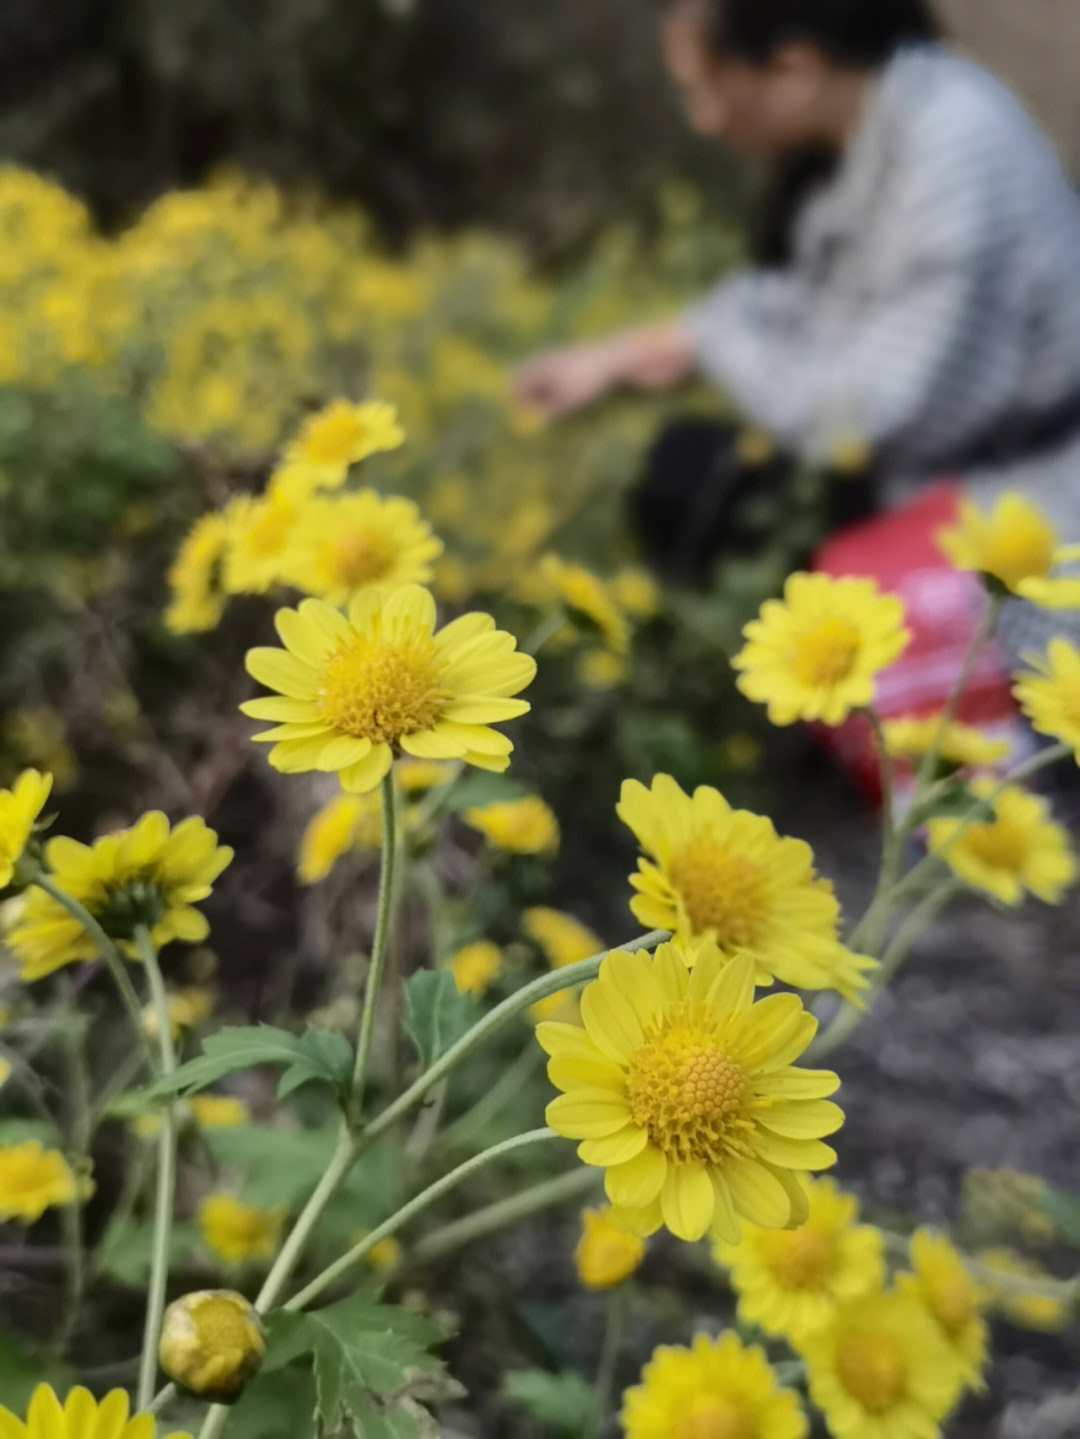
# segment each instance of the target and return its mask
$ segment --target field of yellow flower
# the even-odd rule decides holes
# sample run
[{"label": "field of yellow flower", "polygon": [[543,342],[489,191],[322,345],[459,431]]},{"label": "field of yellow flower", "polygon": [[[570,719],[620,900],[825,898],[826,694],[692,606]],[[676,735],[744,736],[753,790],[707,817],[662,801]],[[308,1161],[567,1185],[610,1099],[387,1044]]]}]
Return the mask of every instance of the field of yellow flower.
[{"label": "field of yellow flower", "polygon": [[[1051,1375],[1080,1359],[1080,1199],[1068,1164],[1080,1150],[1067,1002],[1077,999],[1076,821],[1031,783],[1077,770],[1077,651],[1062,638],[1014,678],[1017,702],[1045,743],[1014,765],[947,712],[880,725],[873,710],[878,678],[908,644],[901,601],[864,580],[786,571],[784,543],[697,596],[663,587],[628,545],[619,507],[665,408],[622,402],[549,430],[511,400],[507,366],[537,342],[670,308],[734,253],[686,195],[647,243],[614,234],[565,278],[537,277],[517,249],[487,235],[423,238],[391,255],[363,217],[231,176],[160,200],[113,238],[97,234],[83,206],[45,178],[0,170],[0,229],[10,243],[1,285],[0,469],[11,504],[11,555],[0,581],[9,708],[0,718],[0,1270],[0,1435],[21,1439],[214,1439],[308,1434],[424,1439],[433,1433],[645,1439],[971,1439],[1008,1412],[1010,1353]],[[940,542],[954,563],[982,575],[989,619],[1011,592],[1053,608],[1075,604],[1074,552],[1017,496],[986,516],[969,507]],[[884,802],[879,816],[844,792],[802,737],[805,721],[836,727],[855,713],[876,725]],[[1023,926],[1031,905],[1054,907],[1057,953]],[[916,770],[907,807],[891,804],[895,762]]]}]

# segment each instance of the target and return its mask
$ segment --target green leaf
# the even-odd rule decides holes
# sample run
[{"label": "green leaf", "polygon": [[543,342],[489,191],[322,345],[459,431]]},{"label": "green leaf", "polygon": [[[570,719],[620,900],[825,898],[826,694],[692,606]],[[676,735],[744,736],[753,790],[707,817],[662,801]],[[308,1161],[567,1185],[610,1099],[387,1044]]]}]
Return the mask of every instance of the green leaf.
[{"label": "green leaf", "polygon": [[280,1439],[284,1435],[308,1435],[314,1433],[316,1401],[314,1377],[309,1368],[268,1371],[264,1366],[248,1383],[229,1411],[228,1432],[230,1439]]},{"label": "green leaf", "polygon": [[1035,1198],[1036,1206],[1052,1220],[1060,1238],[1070,1245],[1080,1247],[1080,1196],[1043,1184]]},{"label": "green leaf", "polygon": [[473,999],[459,991],[451,973],[446,970],[417,970],[405,983],[405,1011],[403,1023],[419,1054],[425,1069],[469,1030],[479,1017],[481,1011]]},{"label": "green leaf", "polygon": [[328,1428],[338,1424],[344,1415],[355,1415],[362,1420],[361,1434],[416,1439],[422,1432],[413,1420],[411,1427],[386,1427],[391,1410],[376,1403],[406,1390],[415,1376],[441,1370],[442,1364],[428,1350],[444,1337],[441,1328],[425,1317],[400,1307],[385,1305],[361,1292],[317,1311],[305,1313],[276,1310],[266,1318],[268,1341],[263,1370],[278,1368],[305,1354],[313,1355],[318,1411]]},{"label": "green leaf", "polygon": [[548,1429],[554,1429],[567,1439],[584,1439],[593,1432],[594,1397],[591,1387],[581,1375],[572,1371],[556,1374],[541,1369],[528,1369],[507,1374],[504,1383],[504,1389],[509,1398]]},{"label": "green leaf", "polygon": [[353,1051],[349,1041],[340,1033],[322,1030],[310,1030],[300,1036],[264,1024],[257,1027],[226,1027],[205,1039],[203,1055],[182,1065],[171,1075],[155,1080],[147,1092],[152,1098],[163,1098],[171,1094],[194,1092],[235,1071],[261,1065],[286,1065],[278,1086],[278,1097],[284,1097],[303,1085],[312,1082],[328,1083],[343,1095],[351,1082]]},{"label": "green leaf", "polygon": [[520,782],[498,774],[486,772],[474,772],[446,785],[445,790],[437,795],[432,810],[434,815],[457,813],[468,808],[481,807],[494,803],[523,798],[530,791]]},{"label": "green leaf", "polygon": [[204,1131],[204,1141],[217,1164],[241,1173],[240,1196],[245,1202],[264,1207],[279,1205],[291,1207],[305,1200],[330,1161],[336,1141],[337,1125],[331,1122],[319,1128],[295,1129],[252,1123],[222,1126]]},{"label": "green leaf", "polygon": [[[97,1264],[101,1271],[121,1283],[143,1289],[147,1283],[154,1240],[154,1225],[151,1219],[127,1218],[111,1222],[103,1235],[97,1253]],[[169,1265],[171,1270],[177,1268],[198,1243],[198,1232],[195,1224],[175,1221],[170,1232]]]},{"label": "green leaf", "polygon": [[31,1350],[18,1335],[4,1328],[0,1330],[0,1403],[17,1415],[24,1415],[30,1396],[38,1384],[45,1381],[61,1392],[71,1383],[71,1371],[66,1365]]}]

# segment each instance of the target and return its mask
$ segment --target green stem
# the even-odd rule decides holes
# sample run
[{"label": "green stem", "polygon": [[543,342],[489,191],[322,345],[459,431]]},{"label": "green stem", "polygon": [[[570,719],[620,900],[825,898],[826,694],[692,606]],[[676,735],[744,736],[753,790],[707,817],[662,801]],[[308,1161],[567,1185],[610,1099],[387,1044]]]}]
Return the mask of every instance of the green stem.
[{"label": "green stem", "polygon": [[38,875],[33,882],[64,908],[90,935],[96,943],[101,957],[111,973],[151,1068],[156,1064],[153,1046],[143,1022],[143,1009],[120,952],[92,914],[81,904],[56,886],[45,875]]},{"label": "green stem", "polygon": [[284,1307],[287,1311],[301,1309],[324,1290],[340,1275],[360,1261],[382,1240],[394,1234],[416,1216],[476,1171],[517,1150],[561,1137],[547,1127],[508,1139],[469,1159],[430,1185],[314,1278],[306,1287],[291,1298]]},{"label": "green stem", "polygon": [[947,728],[954,718],[980,655],[996,628],[1002,607],[1002,597],[989,593],[978,626],[965,654],[957,677],[950,690],[938,720],[931,743],[922,757],[916,776],[915,790],[917,794],[924,788],[931,776],[938,758],[939,748]]},{"label": "green stem", "polygon": [[428,1233],[411,1246],[410,1255],[418,1261],[427,1262],[541,1210],[551,1208],[571,1199],[588,1194],[596,1189],[600,1177],[596,1171],[588,1167],[581,1167],[484,1207]]},{"label": "green stem", "polygon": [[[437,1060],[403,1093],[365,1127],[362,1137],[365,1147],[418,1102],[423,1096],[485,1040],[539,1000],[551,994],[583,984],[594,979],[608,950],[573,964],[562,967],[531,982],[488,1011],[469,1031]],[[669,930],[655,930],[616,949],[651,949],[670,938]]]},{"label": "green stem", "polygon": [[594,1433],[599,1436],[603,1431],[604,1419],[610,1404],[618,1357],[622,1347],[626,1322],[628,1293],[626,1286],[613,1289],[609,1294],[606,1308],[605,1329],[593,1389]]},{"label": "green stem", "polygon": [[[68,1028],[65,1037],[66,1078],[70,1105],[70,1141],[74,1171],[78,1180],[87,1172],[92,1131],[91,1106],[85,1047],[85,1026],[81,1024]],[[59,1356],[64,1354],[78,1325],[86,1287],[86,1260],[82,1193],[78,1183],[71,1201],[64,1209],[62,1217],[65,1245],[68,1255],[68,1289],[66,1310],[54,1345]]]},{"label": "green stem", "polygon": [[364,1086],[374,1032],[376,1009],[387,957],[392,908],[397,853],[395,783],[392,768],[382,780],[382,854],[376,923],[370,964],[367,976],[353,1076],[351,1112],[354,1121],[362,1111]]},{"label": "green stem", "polygon": [[[154,1224],[143,1343],[140,1365],[136,1410],[142,1409],[152,1401],[158,1361],[157,1353],[165,1300],[175,1193],[177,1130],[174,1101],[169,1099],[162,1113],[159,1140]],[[172,1074],[177,1066],[166,991],[155,948],[146,926],[139,925],[136,931],[136,944],[147,975],[157,1024],[160,1055],[159,1072],[163,1077]]]},{"label": "green stem", "polygon": [[445,1127],[439,1139],[456,1143],[482,1129],[490,1119],[499,1113],[510,1100],[520,1097],[525,1085],[545,1058],[539,1045],[527,1045],[506,1069],[496,1082],[474,1105]]}]

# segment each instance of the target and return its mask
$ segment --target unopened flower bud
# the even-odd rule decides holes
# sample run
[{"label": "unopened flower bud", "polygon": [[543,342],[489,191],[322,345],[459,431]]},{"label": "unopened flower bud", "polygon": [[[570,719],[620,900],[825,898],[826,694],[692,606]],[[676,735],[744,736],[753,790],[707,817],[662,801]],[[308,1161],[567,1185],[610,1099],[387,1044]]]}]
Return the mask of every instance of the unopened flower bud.
[{"label": "unopened flower bud", "polygon": [[227,1402],[237,1397],[247,1381],[259,1367],[265,1352],[265,1341],[257,1313],[247,1299],[238,1293],[227,1290],[203,1290],[190,1293],[173,1302],[165,1309],[159,1352],[161,1367],[170,1378],[189,1391],[218,1402]]}]

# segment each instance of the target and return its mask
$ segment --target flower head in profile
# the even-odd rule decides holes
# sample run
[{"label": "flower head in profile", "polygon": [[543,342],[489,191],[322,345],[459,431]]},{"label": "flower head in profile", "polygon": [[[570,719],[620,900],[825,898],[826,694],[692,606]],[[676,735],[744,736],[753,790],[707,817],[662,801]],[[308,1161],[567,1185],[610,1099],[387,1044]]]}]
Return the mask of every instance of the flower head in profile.
[{"label": "flower head in profile", "polygon": [[[153,811],[143,815],[133,827],[103,836],[89,846],[60,835],[48,841],[44,856],[56,886],[83,905],[124,952],[135,958],[134,934],[139,925],[145,925],[158,949],[174,939],[195,944],[206,937],[209,927],[205,917],[192,906],[209,896],[213,883],[232,858],[233,850],[217,844],[217,835],[196,815],[171,828],[164,813]],[[55,899],[36,888],[27,892],[7,940],[19,961],[21,978],[32,981],[66,964],[96,957],[97,941]]]},{"label": "flower head in profile", "polygon": [[511,742],[490,726],[526,713],[529,704],[513,697],[535,676],[535,660],[516,651],[514,636],[496,629],[492,617],[481,613],[464,614],[437,632],[433,596],[417,585],[406,585],[392,592],[362,591],[352,599],[347,615],[318,599],[304,599],[296,609],[280,609],[274,619],[285,648],[255,648],[247,654],[247,669],[261,683],[278,693],[242,704],[244,713],[275,724],[254,738],[274,743],[268,758],[275,768],[288,773],[318,770],[337,773],[343,789],[356,794],[377,786],[400,753],[428,759],[458,759],[485,769],[501,771],[508,767]]},{"label": "flower head in profile", "polygon": [[[39,1384],[31,1397],[25,1422],[7,1409],[0,1408],[0,1436],[4,1439],[149,1439],[156,1434],[156,1420],[152,1413],[130,1414],[130,1400],[126,1390],[114,1389],[99,1401],[86,1388],[79,1386],[69,1391],[62,1404],[53,1389],[48,1384]],[[191,1439],[187,1434],[173,1432],[163,1439]]]},{"label": "flower head in profile", "polygon": [[349,494],[311,498],[300,508],[280,564],[280,578],[300,591],[342,606],[358,591],[377,585],[390,590],[407,583],[428,584],[434,572],[434,562],[444,548],[412,500],[398,496],[384,497],[371,489]]},{"label": "flower head in profile", "polygon": [[12,883],[17,863],[24,851],[52,788],[52,776],[29,768],[20,775],[11,789],[0,789],[0,889]]},{"label": "flower head in profile", "polygon": [[825,1098],[840,1084],[835,1074],[792,1067],[814,1034],[817,1023],[794,994],[777,994],[754,1002],[753,959],[742,954],[728,960],[712,943],[702,942],[689,954],[676,943],[662,944],[656,953],[611,951],[580,998],[581,1026],[550,1021],[537,1026],[537,1038],[550,1057],[547,1073],[561,1093],[547,1108],[547,1122],[559,1135],[578,1140],[581,1161],[606,1168],[605,1185],[615,1221],[640,1234],[650,1234],[665,1224],[679,1239],[696,1240],[707,1232],[734,1243],[741,1237],[740,1219],[768,1228],[803,1222],[808,1208],[801,1174],[831,1166],[836,1154],[821,1140],[842,1124],[842,1112]]},{"label": "flower head in profile", "polygon": [[797,1339],[828,1324],[838,1303],[881,1287],[884,1277],[883,1240],[874,1226],[857,1224],[857,1204],[854,1196],[842,1193],[830,1178],[807,1180],[809,1210],[806,1220],[797,1227],[780,1230],[746,1226],[741,1244],[718,1243],[715,1247],[716,1258],[730,1269],[731,1282],[738,1295],[738,1316],[744,1323],[757,1324],[768,1333]]},{"label": "flower head in profile", "polygon": [[240,1097],[233,1095],[204,1092],[191,1095],[188,1101],[193,1119],[201,1128],[231,1127],[249,1122],[251,1118],[251,1110],[246,1101]]},{"label": "flower head in profile", "polygon": [[990,766],[1005,758],[1009,749],[1008,741],[993,738],[977,727],[952,720],[941,726],[939,714],[907,716],[883,721],[882,728],[887,752],[893,757],[918,762],[935,746],[938,764],[949,770],[970,766]]},{"label": "flower head in profile", "polygon": [[781,1387],[760,1346],[745,1346],[735,1334],[727,1331],[715,1339],[698,1333],[689,1347],[659,1346],[643,1369],[640,1384],[625,1391],[619,1419],[626,1439],[704,1439],[704,1435],[725,1439],[804,1439],[810,1428],[795,1393]]},{"label": "flower head in profile", "polygon": [[644,1238],[621,1229],[611,1220],[610,1205],[597,1208],[586,1208],[581,1211],[582,1233],[574,1252],[574,1265],[581,1284],[590,1289],[607,1289],[619,1284],[638,1268],[644,1255],[646,1244]]},{"label": "flower head in profile", "polygon": [[347,466],[360,461],[377,452],[395,449],[403,443],[405,435],[398,423],[395,405],[375,400],[354,403],[340,398],[332,401],[306,420],[286,451],[286,459],[318,466]]},{"label": "flower head in profile", "polygon": [[79,1199],[86,1199],[93,1190],[93,1182],[87,1175],[77,1176],[58,1149],[46,1149],[36,1139],[16,1144],[0,1146],[0,1222],[15,1220],[28,1224],[37,1221],[47,1208],[68,1205]]},{"label": "flower head in profile", "polygon": [[378,791],[368,791],[362,794],[340,794],[331,799],[314,814],[302,833],[297,856],[297,876],[302,884],[312,884],[325,877],[339,858],[355,850],[378,849],[382,834],[382,805]]},{"label": "flower head in profile", "polygon": [[630,882],[637,891],[629,907],[644,927],[671,929],[679,938],[713,940],[725,955],[749,950],[757,962],[756,983],[770,983],[774,977],[799,988],[832,988],[857,1001],[875,961],[848,951],[838,940],[840,909],[830,885],[814,873],[812,849],[802,840],[778,836],[769,818],[732,808],[716,789],[702,785],[688,796],[671,776],[656,775],[649,789],[636,780],[624,781],[616,812],[637,837],[644,853]]},{"label": "flower head in profile", "polygon": [[1080,650],[1063,637],[1050,639],[1045,657],[1025,656],[1033,672],[1017,676],[1013,691],[1022,709],[1034,728],[1072,747],[1080,764]]},{"label": "flower head in profile", "polygon": [[199,517],[185,537],[166,575],[172,596],[163,616],[166,626],[176,634],[213,629],[221,619],[227,596],[222,583],[222,566],[231,540],[232,516],[226,511],[214,511]]},{"label": "flower head in profile", "polygon": [[461,815],[468,825],[477,830],[495,847],[513,853],[553,856],[558,849],[560,834],[557,817],[543,799],[536,795],[525,795],[519,798],[492,802],[485,805],[466,808]]},{"label": "flower head in profile", "polygon": [[943,1344],[959,1367],[964,1383],[973,1388],[984,1388],[983,1372],[988,1355],[988,1327],[982,1315],[984,1300],[960,1254],[943,1236],[920,1228],[911,1238],[910,1249],[913,1273],[897,1275],[896,1286],[899,1293],[911,1295],[921,1301],[941,1329]]},{"label": "flower head in profile", "polygon": [[784,726],[798,720],[819,720],[831,726],[841,723],[852,710],[869,705],[874,697],[875,675],[894,661],[908,642],[902,601],[895,595],[881,593],[873,580],[802,572],[791,575],[785,583],[783,599],[766,600],[758,617],[744,627],[745,645],[731,662],[740,673],[735,684],[751,700],[766,704],[771,723]]},{"label": "flower head in profile", "polygon": [[266,1209],[244,1203],[228,1192],[218,1192],[208,1196],[199,1207],[198,1220],[203,1243],[216,1255],[228,1264],[237,1265],[254,1260],[267,1260],[273,1258],[278,1248],[286,1211],[280,1208]]},{"label": "flower head in profile", "polygon": [[799,1346],[807,1365],[810,1397],[824,1414],[829,1433],[837,1439],[930,1439],[940,1433],[939,1424],[958,1399],[962,1385],[957,1367],[943,1351],[940,1329],[922,1304],[912,1297],[894,1292],[871,1292],[840,1305],[828,1326],[805,1337]]},{"label": "flower head in profile", "polygon": [[1075,1315],[1075,1303],[1071,1286],[1056,1280],[1031,1259],[1006,1246],[993,1246],[979,1251],[976,1256],[983,1282],[981,1287],[986,1303],[1012,1323],[1040,1332],[1053,1333],[1069,1326]]},{"label": "flower head in profile", "polygon": [[459,992],[479,997],[501,970],[503,963],[503,954],[501,948],[490,940],[477,940],[464,946],[455,952],[446,963]]},{"label": "flower head in profile", "polygon": [[1018,492],[1003,494],[988,515],[968,501],[961,501],[956,524],[939,529],[935,536],[941,550],[956,567],[977,571],[993,585],[1049,608],[1080,606],[1080,578],[1052,575],[1055,566],[1078,558],[1077,547],[1059,547],[1057,534],[1045,514]]},{"label": "flower head in profile", "polygon": [[969,787],[972,795],[988,804],[992,817],[967,822],[956,816],[935,816],[927,822],[928,845],[963,881],[1007,905],[1019,905],[1027,891],[1050,903],[1058,903],[1076,876],[1076,861],[1068,832],[1050,818],[1047,800],[1016,785],[996,790],[991,780],[974,780]]},{"label": "flower head in profile", "polygon": [[227,1290],[194,1291],[170,1303],[164,1312],[158,1356],[163,1371],[181,1386],[208,1399],[224,1402],[236,1397],[263,1360],[266,1345],[259,1318],[251,1303],[238,1292]]},{"label": "flower head in profile", "polygon": [[223,512],[228,525],[228,541],[221,559],[221,585],[228,594],[263,593],[282,582],[281,568],[300,510],[300,501],[283,491],[268,491],[262,495],[238,495],[231,500]]},{"label": "flower head in profile", "polygon": [[582,565],[566,561],[552,552],[542,557],[538,569],[538,576],[546,588],[549,599],[561,602],[575,619],[582,619],[600,633],[609,647],[617,654],[625,654],[629,648],[630,628],[624,611],[605,582]]}]

